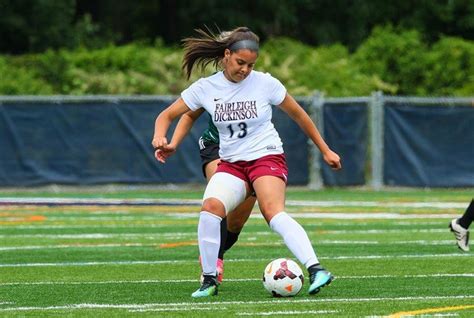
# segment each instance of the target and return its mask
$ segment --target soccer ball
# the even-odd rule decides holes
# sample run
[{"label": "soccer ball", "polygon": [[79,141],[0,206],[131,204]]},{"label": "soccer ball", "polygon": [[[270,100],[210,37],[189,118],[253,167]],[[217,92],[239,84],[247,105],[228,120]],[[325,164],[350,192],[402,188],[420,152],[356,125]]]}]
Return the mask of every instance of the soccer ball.
[{"label": "soccer ball", "polygon": [[303,272],[296,262],[290,259],[282,258],[271,261],[265,268],[263,275],[263,284],[266,290],[275,297],[282,297],[295,296],[302,288],[304,280]]}]

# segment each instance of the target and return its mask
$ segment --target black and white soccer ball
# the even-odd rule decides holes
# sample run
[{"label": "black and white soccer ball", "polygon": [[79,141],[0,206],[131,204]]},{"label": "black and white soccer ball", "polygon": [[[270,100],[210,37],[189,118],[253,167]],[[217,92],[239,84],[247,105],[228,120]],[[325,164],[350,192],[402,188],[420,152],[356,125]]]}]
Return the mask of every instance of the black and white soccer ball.
[{"label": "black and white soccer ball", "polygon": [[263,284],[266,290],[274,297],[285,297],[294,296],[298,294],[302,288],[304,281],[304,276],[302,271],[298,264],[291,259],[283,258],[272,260],[265,268],[263,275]]}]

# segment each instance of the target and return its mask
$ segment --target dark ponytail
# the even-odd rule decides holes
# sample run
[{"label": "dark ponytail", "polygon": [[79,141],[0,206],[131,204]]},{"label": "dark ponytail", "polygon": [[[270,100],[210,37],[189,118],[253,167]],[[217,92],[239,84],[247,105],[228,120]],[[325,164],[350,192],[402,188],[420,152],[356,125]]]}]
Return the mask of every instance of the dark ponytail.
[{"label": "dark ponytail", "polygon": [[205,31],[201,29],[194,30],[198,33],[199,37],[186,38],[182,40],[184,49],[184,54],[182,68],[189,80],[195,64],[203,70],[211,63],[217,68],[224,56],[225,49],[230,48],[232,44],[242,40],[250,40],[259,43],[259,39],[257,35],[252,32],[248,27],[239,27],[231,31],[226,31],[215,34],[210,30]]}]

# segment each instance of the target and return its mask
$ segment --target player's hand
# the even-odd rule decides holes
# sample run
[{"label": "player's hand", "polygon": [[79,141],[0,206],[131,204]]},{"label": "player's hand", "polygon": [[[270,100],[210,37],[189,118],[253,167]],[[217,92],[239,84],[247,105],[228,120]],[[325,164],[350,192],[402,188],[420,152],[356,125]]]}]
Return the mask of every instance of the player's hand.
[{"label": "player's hand", "polygon": [[339,155],[331,150],[328,150],[327,152],[323,154],[323,158],[326,163],[334,170],[340,170],[342,167]]},{"label": "player's hand", "polygon": [[176,151],[176,147],[175,147],[171,145],[167,145],[160,148],[156,149],[155,150],[155,157],[159,162],[164,163],[166,162],[166,159],[173,155]]},{"label": "player's hand", "polygon": [[152,145],[155,150],[158,149],[160,149],[167,146],[168,145],[167,138],[162,136],[157,136],[159,137],[154,137],[152,141]]}]

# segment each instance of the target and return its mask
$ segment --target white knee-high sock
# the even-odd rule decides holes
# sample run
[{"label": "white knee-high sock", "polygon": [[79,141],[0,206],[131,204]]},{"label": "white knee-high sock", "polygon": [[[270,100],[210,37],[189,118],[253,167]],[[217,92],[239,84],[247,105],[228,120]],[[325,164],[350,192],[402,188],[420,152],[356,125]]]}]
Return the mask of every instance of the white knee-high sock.
[{"label": "white knee-high sock", "polygon": [[312,265],[319,263],[318,259],[316,255],[309,239],[305,231],[301,225],[287,214],[286,212],[282,211],[276,215],[270,220],[269,224],[272,230],[273,230],[281,236],[287,246],[297,259],[307,268]]},{"label": "white knee-high sock", "polygon": [[220,244],[220,225],[222,218],[209,212],[205,211],[201,211],[199,220],[198,229],[198,237],[199,249],[201,257],[202,266],[204,275],[216,275],[216,266]]}]

